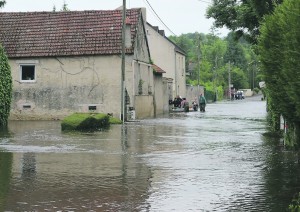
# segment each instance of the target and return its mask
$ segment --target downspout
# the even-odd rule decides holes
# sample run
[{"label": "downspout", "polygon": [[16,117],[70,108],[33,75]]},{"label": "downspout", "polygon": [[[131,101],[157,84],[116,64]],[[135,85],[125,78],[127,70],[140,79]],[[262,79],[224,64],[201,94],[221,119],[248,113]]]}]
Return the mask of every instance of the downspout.
[{"label": "downspout", "polygon": [[126,25],[125,21],[126,17],[126,0],[123,0],[123,4],[122,21],[122,57],[121,74],[121,112],[121,120],[123,121],[123,125],[125,121],[125,35]]},{"label": "downspout", "polygon": [[178,87],[177,83],[178,85],[177,79],[178,75],[177,77],[177,61],[175,47],[174,49],[175,55],[174,53],[175,59],[175,96],[179,95],[178,92],[178,88],[177,85]]},{"label": "downspout", "polygon": [[133,82],[132,87],[133,85],[133,91],[132,106],[136,107],[135,106],[135,102],[136,94],[135,86],[136,82],[135,75],[135,65],[136,63],[134,59],[132,62],[133,76],[132,75]]}]

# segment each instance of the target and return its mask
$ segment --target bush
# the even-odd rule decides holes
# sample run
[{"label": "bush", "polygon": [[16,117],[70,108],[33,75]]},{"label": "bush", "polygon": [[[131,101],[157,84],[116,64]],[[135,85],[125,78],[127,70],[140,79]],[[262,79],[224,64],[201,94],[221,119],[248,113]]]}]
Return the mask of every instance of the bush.
[{"label": "bush", "polygon": [[259,93],[260,89],[256,87],[256,88],[253,89],[254,93],[257,94]]},{"label": "bush", "polygon": [[0,43],[0,126],[6,126],[10,111],[11,100],[12,96],[12,84],[11,69],[9,65],[7,56],[6,55],[4,50]]},{"label": "bush", "polygon": [[291,204],[290,204],[288,209],[290,210],[288,211],[295,212],[299,212],[300,210],[300,193],[296,195],[293,199]]},{"label": "bush", "polygon": [[74,113],[63,120],[61,124],[61,129],[64,131],[74,130],[83,131],[93,131],[101,129],[108,128],[112,122],[112,124],[117,124],[122,123],[121,121],[115,118],[109,116],[105,114],[93,113]]},{"label": "bush", "polygon": [[122,124],[122,120],[118,119],[119,118],[115,118],[111,116],[109,118],[109,123],[112,124]]}]

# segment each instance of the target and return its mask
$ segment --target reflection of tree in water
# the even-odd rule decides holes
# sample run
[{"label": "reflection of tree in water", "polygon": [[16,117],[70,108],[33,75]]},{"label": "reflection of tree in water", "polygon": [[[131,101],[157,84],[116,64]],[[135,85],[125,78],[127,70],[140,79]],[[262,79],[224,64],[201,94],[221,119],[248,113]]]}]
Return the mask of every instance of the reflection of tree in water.
[{"label": "reflection of tree in water", "polygon": [[267,195],[266,199],[272,199],[272,201],[278,203],[272,208],[269,209],[272,211],[286,211],[294,196],[294,195],[299,193],[300,189],[300,166],[299,168],[297,153],[292,151],[286,151],[280,148],[279,147],[279,139],[270,138],[266,137],[265,139],[267,143],[270,143],[268,148],[272,148],[268,155],[265,159],[265,167],[264,172],[266,195]]},{"label": "reflection of tree in water", "polygon": [[4,211],[6,199],[9,189],[11,173],[12,166],[13,154],[8,152],[0,152],[0,211]]}]

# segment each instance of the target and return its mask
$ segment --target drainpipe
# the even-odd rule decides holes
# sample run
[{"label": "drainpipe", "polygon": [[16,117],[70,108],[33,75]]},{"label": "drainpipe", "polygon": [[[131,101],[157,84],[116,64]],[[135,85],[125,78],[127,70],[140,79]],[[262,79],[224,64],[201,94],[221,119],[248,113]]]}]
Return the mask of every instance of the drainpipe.
[{"label": "drainpipe", "polygon": [[175,57],[175,81],[174,79],[175,83],[175,96],[180,95],[178,94],[178,90],[177,83],[178,85],[177,78],[177,63],[176,52],[174,48],[175,55],[174,53]]},{"label": "drainpipe", "polygon": [[121,119],[123,122],[124,125],[125,119],[125,35],[126,25],[125,21],[126,17],[126,0],[123,0],[123,4],[122,19],[122,60],[121,71],[122,69],[121,78]]}]

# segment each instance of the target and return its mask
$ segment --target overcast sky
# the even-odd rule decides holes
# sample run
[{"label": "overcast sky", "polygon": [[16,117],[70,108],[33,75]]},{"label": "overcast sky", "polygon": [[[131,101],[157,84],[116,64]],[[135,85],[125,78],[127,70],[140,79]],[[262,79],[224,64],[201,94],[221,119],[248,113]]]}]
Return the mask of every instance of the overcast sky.
[{"label": "overcast sky", "polygon": [[[145,7],[147,10],[147,21],[154,26],[159,26],[159,28],[165,30],[167,36],[176,34],[178,36],[182,34],[198,32],[207,34],[211,32],[213,20],[205,17],[206,10],[210,3],[210,0],[127,0],[126,8]],[[6,5],[0,11],[5,12],[47,11],[52,11],[54,4],[57,10],[61,10],[64,0],[7,0],[6,1]],[[115,9],[121,6],[124,0],[65,0],[67,5],[70,10],[110,10]],[[221,36],[226,36],[229,30],[221,29],[216,32]]]}]

